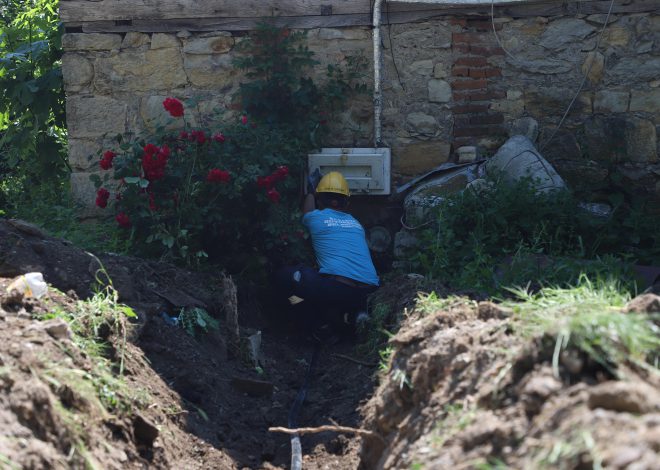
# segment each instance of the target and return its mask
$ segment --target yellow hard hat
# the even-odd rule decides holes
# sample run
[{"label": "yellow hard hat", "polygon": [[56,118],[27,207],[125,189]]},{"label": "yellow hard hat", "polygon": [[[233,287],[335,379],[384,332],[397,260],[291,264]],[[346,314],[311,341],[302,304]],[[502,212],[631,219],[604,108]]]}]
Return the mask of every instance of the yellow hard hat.
[{"label": "yellow hard hat", "polygon": [[322,177],[316,188],[316,193],[337,193],[348,197],[350,194],[347,181],[342,174],[336,171],[332,171]]}]

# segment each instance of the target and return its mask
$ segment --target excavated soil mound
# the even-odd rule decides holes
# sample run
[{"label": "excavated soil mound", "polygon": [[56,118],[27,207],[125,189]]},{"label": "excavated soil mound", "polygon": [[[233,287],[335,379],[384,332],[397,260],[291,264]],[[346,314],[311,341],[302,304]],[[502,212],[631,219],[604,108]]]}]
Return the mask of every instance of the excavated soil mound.
[{"label": "excavated soil mound", "polygon": [[[362,468],[467,469],[608,468],[655,469],[660,461],[660,377],[657,370],[618,370],[624,380],[616,380],[611,373],[580,355],[571,353],[562,355],[557,378],[553,373],[551,363],[555,341],[549,338],[526,340],[514,334],[506,311],[494,304],[459,299],[447,307],[433,312],[413,311],[390,342],[394,349],[389,372],[364,410],[366,427],[383,438],[365,440],[362,451]],[[660,297],[631,302],[632,310],[652,309]]]}]

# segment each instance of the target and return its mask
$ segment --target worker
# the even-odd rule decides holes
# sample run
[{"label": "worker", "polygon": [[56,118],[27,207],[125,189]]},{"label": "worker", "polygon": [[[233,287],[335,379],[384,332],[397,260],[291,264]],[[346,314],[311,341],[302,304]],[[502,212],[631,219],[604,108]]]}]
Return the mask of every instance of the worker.
[{"label": "worker", "polygon": [[317,170],[308,180],[308,192],[303,203],[303,223],[309,231],[319,270],[310,267],[300,266],[282,268],[277,275],[279,293],[285,293],[299,324],[306,330],[313,330],[327,324],[334,326],[344,325],[352,327],[368,318],[366,311],[367,296],[378,288],[379,280],[369,252],[364,229],[360,223],[347,212],[350,196],[347,181],[340,172],[332,171],[321,178]]}]

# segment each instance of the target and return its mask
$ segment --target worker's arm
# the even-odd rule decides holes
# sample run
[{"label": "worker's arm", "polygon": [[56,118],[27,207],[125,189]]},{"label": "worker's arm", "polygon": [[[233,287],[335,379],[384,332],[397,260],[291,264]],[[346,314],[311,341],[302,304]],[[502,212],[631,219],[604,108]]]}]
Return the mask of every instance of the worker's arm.
[{"label": "worker's arm", "polygon": [[305,198],[303,202],[303,209],[302,207],[303,214],[305,214],[312,211],[316,209],[315,197],[313,193],[310,193],[305,196]]}]

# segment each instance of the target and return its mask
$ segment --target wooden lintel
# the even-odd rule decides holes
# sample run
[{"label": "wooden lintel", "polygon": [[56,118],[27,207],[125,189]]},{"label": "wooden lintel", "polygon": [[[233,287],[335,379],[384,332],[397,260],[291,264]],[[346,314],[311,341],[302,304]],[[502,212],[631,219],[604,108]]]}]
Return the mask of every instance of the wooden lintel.
[{"label": "wooden lintel", "polygon": [[[116,18],[108,19],[65,22],[65,27],[82,25],[83,32],[174,32],[183,30],[194,31],[251,31],[264,17],[219,16],[214,17],[166,18],[132,18],[129,24]],[[607,13],[611,0],[574,1],[562,2],[555,0],[544,0],[527,4],[498,5],[495,10],[496,16],[518,18],[524,17],[574,15],[579,12],[584,14]],[[425,21],[446,16],[490,16],[490,9],[487,5],[481,6],[454,7],[426,4],[426,9],[403,9],[383,11],[382,24],[398,24]],[[330,15],[311,15],[289,16],[275,16],[268,18],[275,25],[301,29],[327,27],[369,26],[372,22],[371,14],[367,11],[361,13],[335,14]],[[615,0],[613,13],[636,13],[660,11],[660,0]],[[61,0],[61,4],[80,2],[80,0]],[[102,2],[89,2],[97,4]]]}]

